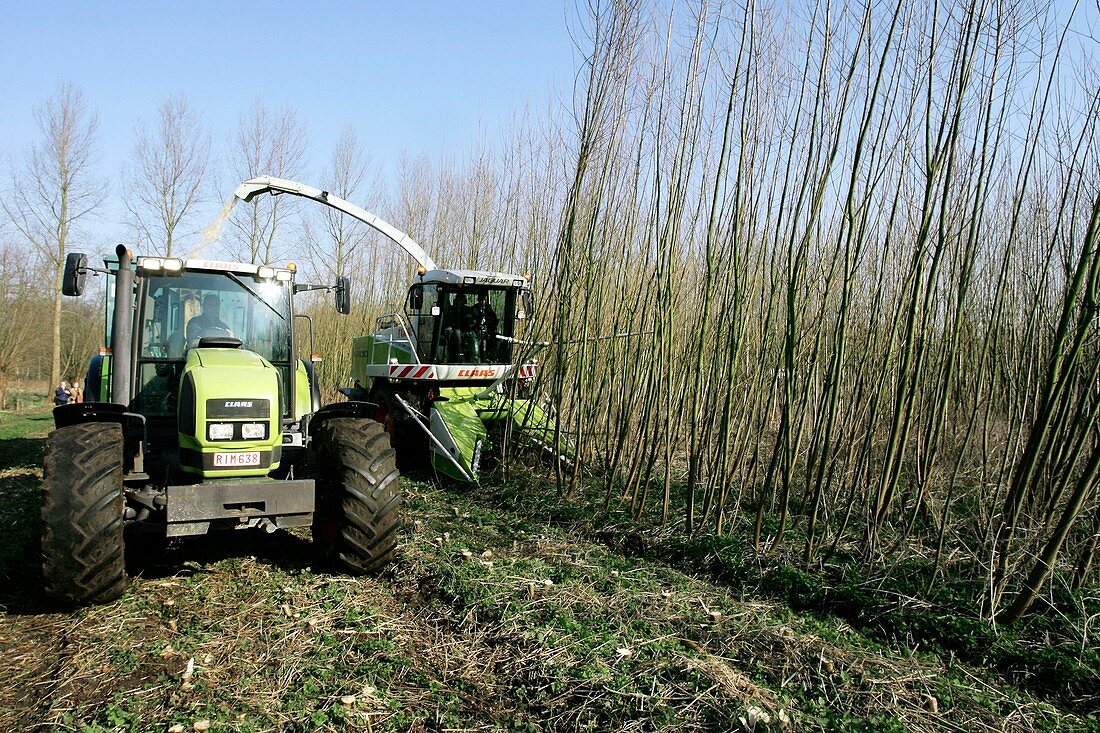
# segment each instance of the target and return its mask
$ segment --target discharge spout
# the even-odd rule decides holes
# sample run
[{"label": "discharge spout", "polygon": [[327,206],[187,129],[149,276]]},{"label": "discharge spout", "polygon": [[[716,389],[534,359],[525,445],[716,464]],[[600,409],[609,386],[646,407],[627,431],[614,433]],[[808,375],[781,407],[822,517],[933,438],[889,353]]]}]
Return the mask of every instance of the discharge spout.
[{"label": "discharge spout", "polygon": [[354,204],[335,196],[324,190],[298,182],[269,176],[260,176],[241,183],[233,194],[246,203],[265,193],[276,195],[285,193],[311,199],[336,209],[360,221],[381,233],[407,252],[421,266],[428,270],[436,269],[436,264],[420,245],[408,235],[379,217]]}]

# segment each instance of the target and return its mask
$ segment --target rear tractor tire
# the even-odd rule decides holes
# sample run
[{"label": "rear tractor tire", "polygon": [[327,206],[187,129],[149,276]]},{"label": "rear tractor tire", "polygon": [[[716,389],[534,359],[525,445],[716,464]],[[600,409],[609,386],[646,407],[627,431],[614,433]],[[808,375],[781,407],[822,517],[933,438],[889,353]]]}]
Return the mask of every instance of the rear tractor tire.
[{"label": "rear tractor tire", "polygon": [[313,528],[314,542],[323,558],[334,560],[353,575],[378,571],[390,561],[395,551],[400,523],[399,513],[401,501],[400,480],[389,435],[380,423],[369,419],[333,418],[320,425],[315,439],[319,478]]},{"label": "rear tractor tire", "polygon": [[44,465],[42,520],[42,540],[44,591],[48,597],[69,605],[85,605],[109,602],[121,596],[127,588],[123,531],[123,438],[120,425],[111,423],[83,423],[54,430],[47,440]]}]

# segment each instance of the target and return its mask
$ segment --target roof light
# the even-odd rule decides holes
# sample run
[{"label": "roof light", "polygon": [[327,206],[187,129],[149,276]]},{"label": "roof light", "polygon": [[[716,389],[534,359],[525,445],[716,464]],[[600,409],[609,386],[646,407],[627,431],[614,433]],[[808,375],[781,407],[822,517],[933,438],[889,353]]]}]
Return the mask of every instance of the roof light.
[{"label": "roof light", "polygon": [[298,269],[296,263],[292,262],[288,262],[286,265],[286,269],[292,272],[294,272]]},{"label": "roof light", "polygon": [[288,282],[292,280],[293,276],[293,272],[289,270],[277,270],[275,273],[275,277],[277,281],[282,282]]},{"label": "roof light", "polygon": [[427,271],[424,265],[418,265],[417,270],[417,274],[422,277],[426,274]]},{"label": "roof light", "polygon": [[269,266],[259,266],[257,270],[257,277],[260,279],[269,280],[275,278],[275,269]]},{"label": "roof light", "polygon": [[513,286],[516,287],[522,287],[524,283],[524,281],[518,279],[513,281]]},{"label": "roof light", "polygon": [[469,284],[473,284],[476,282],[476,278],[472,276],[463,276],[463,285]]},{"label": "roof light", "polygon": [[143,270],[153,271],[162,269],[164,264],[162,258],[146,257],[139,260],[139,267]]}]

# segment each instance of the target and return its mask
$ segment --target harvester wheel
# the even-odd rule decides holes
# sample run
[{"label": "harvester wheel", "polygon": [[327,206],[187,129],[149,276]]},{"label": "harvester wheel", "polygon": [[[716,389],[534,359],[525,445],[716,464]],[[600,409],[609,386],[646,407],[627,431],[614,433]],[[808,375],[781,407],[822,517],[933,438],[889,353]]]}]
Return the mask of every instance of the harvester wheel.
[{"label": "harvester wheel", "polygon": [[61,428],[53,432],[47,441],[44,464],[44,501],[42,509],[43,534],[42,539],[44,589],[47,596],[67,604],[81,605],[107,602],[118,598],[127,588],[123,531],[123,439],[120,426],[112,423],[84,423]]},{"label": "harvester wheel", "polygon": [[324,422],[318,429],[316,457],[320,475],[313,528],[313,538],[322,556],[336,560],[352,574],[361,574],[377,570],[389,562],[396,548],[401,498],[399,477],[389,436],[380,423],[368,419],[334,418]]}]

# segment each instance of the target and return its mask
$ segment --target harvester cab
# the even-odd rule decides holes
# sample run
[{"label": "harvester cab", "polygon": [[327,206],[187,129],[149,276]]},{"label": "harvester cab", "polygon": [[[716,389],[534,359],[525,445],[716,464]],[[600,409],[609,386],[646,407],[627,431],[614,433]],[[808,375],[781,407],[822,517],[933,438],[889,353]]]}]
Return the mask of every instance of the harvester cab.
[{"label": "harvester cab", "polygon": [[351,399],[377,404],[376,419],[384,423],[403,466],[414,467],[429,462],[438,475],[464,483],[477,483],[482,472],[482,456],[495,460],[513,445],[546,452],[569,464],[573,452],[561,438],[550,415],[530,394],[540,366],[533,357],[544,344],[525,343],[517,332],[519,324],[532,317],[532,297],[529,277],[499,272],[441,269],[415,240],[381,218],[329,192],[294,181],[264,176],[241,183],[236,196],[247,201],[260,194],[301,196],[334,208],[374,228],[411,256],[417,263],[417,278],[408,291],[404,310],[378,318],[375,333],[354,339],[352,346],[352,387],[341,390]]},{"label": "harvester cab", "polygon": [[75,604],[110,600],[125,590],[124,527],[143,528],[169,537],[202,534],[214,529],[312,527],[317,548],[352,572],[365,572],[385,565],[395,548],[400,492],[393,451],[371,405],[353,401],[323,405],[311,361],[300,359],[295,350],[297,323],[313,328],[309,318],[295,318],[295,292],[318,289],[335,290],[337,311],[349,312],[348,279],[340,277],[333,286],[297,285],[295,268],[195,259],[132,256],[121,244],[102,269],[89,267],[87,255],[72,253],[67,260],[62,290],[69,296],[80,296],[87,272],[107,275],[106,342],[111,345],[92,358],[86,381],[87,402],[57,406],[45,456],[43,562],[47,594]]},{"label": "harvester cab", "polygon": [[[356,361],[354,379],[366,384],[375,377],[402,378],[420,370],[401,368],[402,364],[418,363],[432,365],[420,378],[431,372],[436,380],[451,381],[494,378],[511,369],[514,355],[521,352],[515,348],[517,322],[523,322],[531,308],[531,291],[526,277],[493,272],[437,269],[422,273],[408,291],[403,313],[393,313],[378,319],[378,332],[360,340],[364,348],[369,338],[373,347],[370,359]],[[532,362],[525,374],[533,377],[538,365]],[[358,357],[363,348],[356,348],[354,353]]]}]

